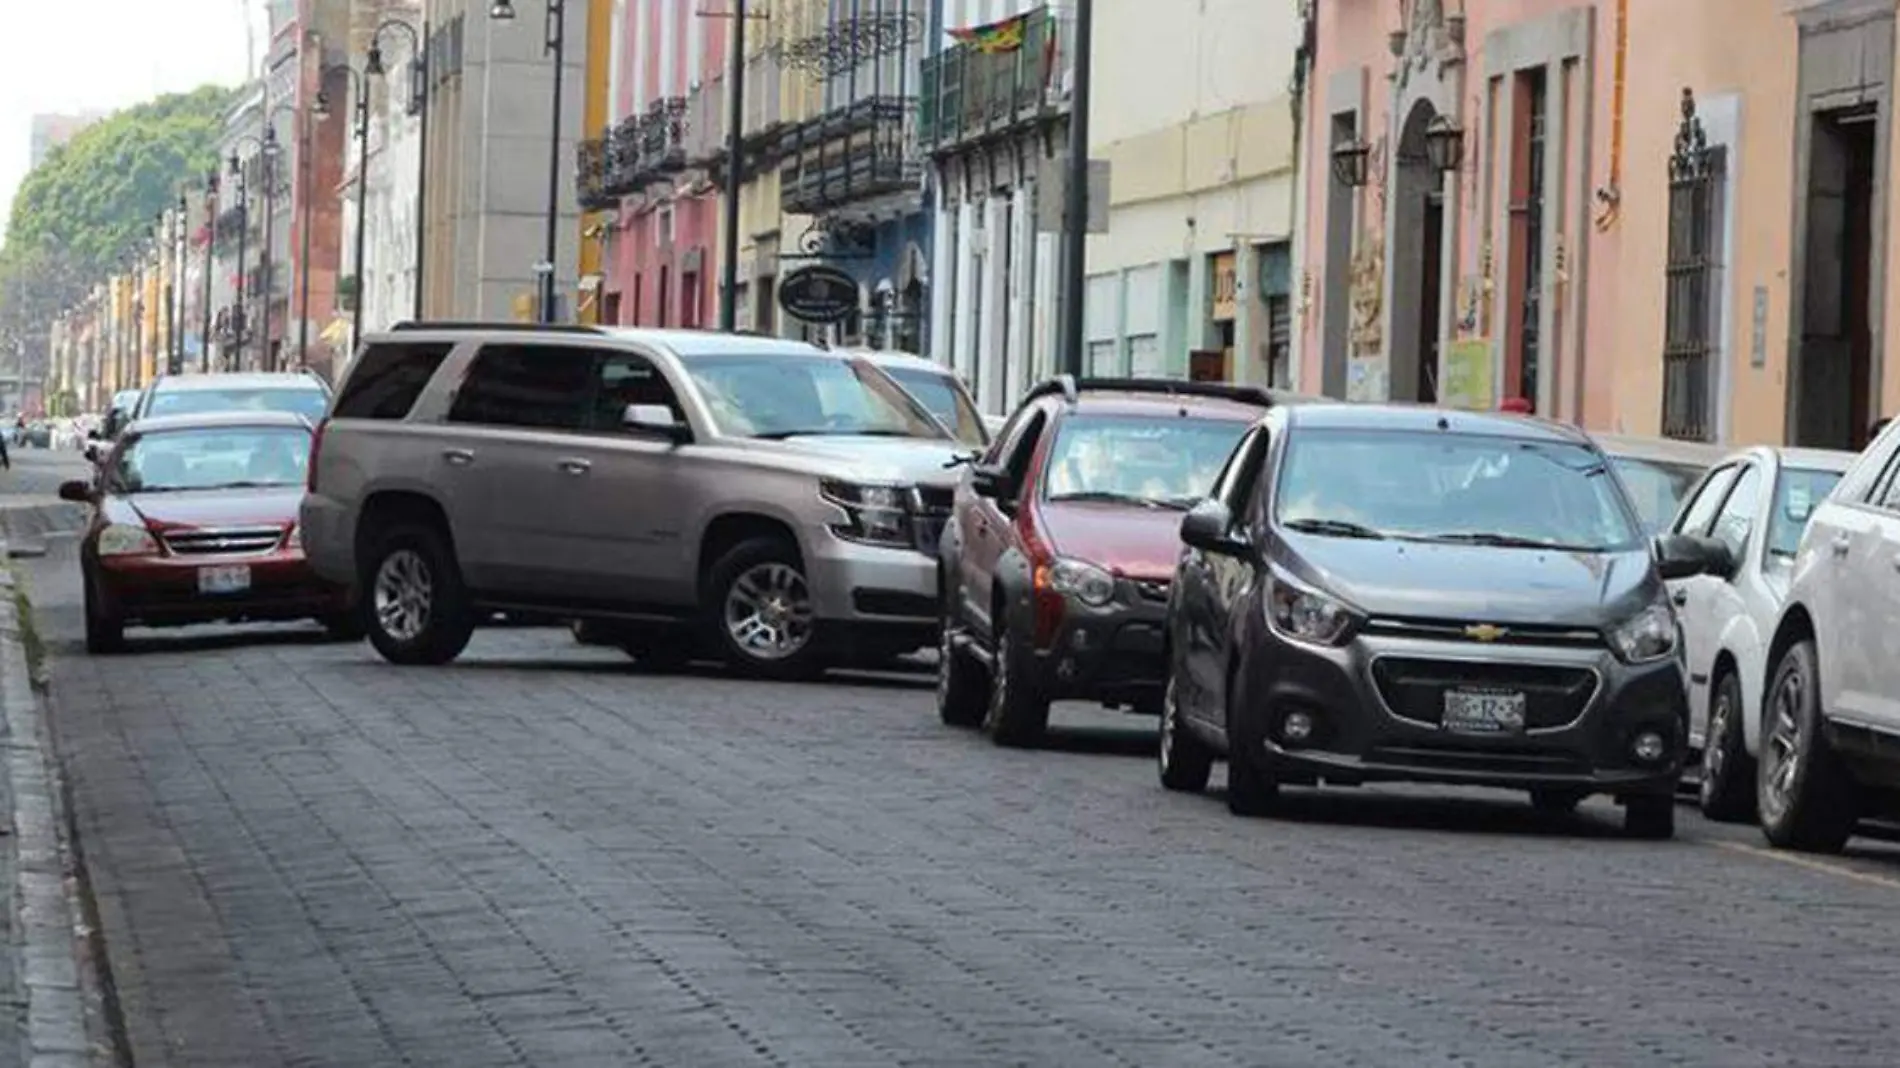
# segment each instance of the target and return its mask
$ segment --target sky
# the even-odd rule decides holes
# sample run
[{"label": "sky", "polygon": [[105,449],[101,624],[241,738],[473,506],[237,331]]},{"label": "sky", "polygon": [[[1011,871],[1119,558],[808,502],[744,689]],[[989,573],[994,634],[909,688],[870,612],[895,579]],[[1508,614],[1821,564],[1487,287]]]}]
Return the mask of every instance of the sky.
[{"label": "sky", "polygon": [[[235,85],[243,81],[247,67],[247,20],[252,23],[260,55],[265,37],[262,4],[249,0],[0,0],[0,203],[10,211],[13,195],[29,164],[31,118],[34,114],[120,109],[168,92],[185,91],[207,83]],[[0,241],[3,237],[5,215],[0,215]]]}]

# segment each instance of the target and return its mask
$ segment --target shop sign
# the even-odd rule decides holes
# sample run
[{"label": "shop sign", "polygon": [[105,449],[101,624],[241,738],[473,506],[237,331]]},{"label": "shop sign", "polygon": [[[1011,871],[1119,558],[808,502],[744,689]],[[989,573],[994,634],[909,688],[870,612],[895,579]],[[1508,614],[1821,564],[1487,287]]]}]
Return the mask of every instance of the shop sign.
[{"label": "shop sign", "polygon": [[857,280],[843,269],[823,264],[812,264],[783,275],[777,286],[777,299],[782,309],[793,318],[810,323],[828,324],[844,321],[859,309],[860,298]]},{"label": "shop sign", "polygon": [[1223,252],[1212,257],[1212,319],[1216,322],[1228,322],[1236,319],[1238,304],[1238,282],[1236,256],[1234,252]]}]

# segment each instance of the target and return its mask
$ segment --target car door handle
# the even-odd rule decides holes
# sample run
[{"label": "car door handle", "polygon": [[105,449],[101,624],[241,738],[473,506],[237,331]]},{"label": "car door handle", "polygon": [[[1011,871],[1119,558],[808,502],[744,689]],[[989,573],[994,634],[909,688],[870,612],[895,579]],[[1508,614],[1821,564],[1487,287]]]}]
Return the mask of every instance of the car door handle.
[{"label": "car door handle", "polygon": [[1681,607],[1685,605],[1688,599],[1686,589],[1677,589],[1671,595],[1671,600],[1676,606]]},{"label": "car door handle", "polygon": [[466,466],[474,461],[474,453],[470,450],[459,448],[449,448],[442,451],[443,458],[450,464],[458,466]]},{"label": "car door handle", "polygon": [[1833,554],[1838,557],[1843,557],[1847,555],[1851,546],[1851,537],[1846,534],[1839,534],[1834,537],[1831,544]]},{"label": "car door handle", "polygon": [[557,461],[557,467],[564,473],[576,476],[586,474],[591,468],[591,462],[584,459],[574,458],[564,458]]}]

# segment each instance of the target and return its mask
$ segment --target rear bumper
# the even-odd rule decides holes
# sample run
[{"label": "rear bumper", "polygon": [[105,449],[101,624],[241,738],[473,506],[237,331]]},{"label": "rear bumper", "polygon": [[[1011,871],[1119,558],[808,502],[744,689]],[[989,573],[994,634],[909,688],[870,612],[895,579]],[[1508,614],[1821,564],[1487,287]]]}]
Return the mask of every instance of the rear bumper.
[{"label": "rear bumper", "polygon": [[[90,577],[103,609],[125,622],[154,626],[200,623],[304,619],[344,612],[351,606],[347,588],[318,576],[301,553],[293,550],[249,557],[99,557]],[[212,567],[248,567],[249,588],[234,592],[210,594],[199,589],[199,571]]]},{"label": "rear bumper", "polygon": [[311,569],[329,582],[346,586],[355,581],[354,526],[347,508],[335,499],[311,493],[305,495],[299,509],[299,525],[306,558]]}]

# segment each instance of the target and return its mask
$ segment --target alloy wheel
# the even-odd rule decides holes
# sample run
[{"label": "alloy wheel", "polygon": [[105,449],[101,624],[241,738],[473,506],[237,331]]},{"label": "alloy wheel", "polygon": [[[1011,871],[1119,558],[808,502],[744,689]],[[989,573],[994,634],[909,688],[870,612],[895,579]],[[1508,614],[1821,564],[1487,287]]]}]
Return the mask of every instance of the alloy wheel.
[{"label": "alloy wheel", "polygon": [[379,565],[373,587],[373,605],[379,625],[390,638],[406,643],[416,640],[428,626],[433,603],[434,583],[427,564],[417,551],[404,548],[391,553]]},{"label": "alloy wheel", "polygon": [[796,568],[782,562],[765,562],[746,570],[731,585],[725,599],[723,616],[728,635],[736,647],[749,655],[766,660],[783,660],[798,654],[811,639],[813,611],[809,590],[804,577]]},{"label": "alloy wheel", "polygon": [[1178,738],[1176,687],[1174,679],[1170,674],[1164,694],[1159,734],[1158,757],[1161,772],[1165,779],[1176,762]]},{"label": "alloy wheel", "polygon": [[1761,751],[1764,764],[1762,800],[1765,818],[1780,818],[1794,803],[1795,782],[1808,743],[1807,732],[1803,729],[1800,704],[1805,683],[1799,671],[1789,671],[1784,674],[1772,700],[1770,718]]},{"label": "alloy wheel", "polygon": [[1699,794],[1702,805],[1706,808],[1714,802],[1716,786],[1726,771],[1729,756],[1725,742],[1735,712],[1726,691],[1719,691],[1713,705],[1705,731],[1702,752]]}]

